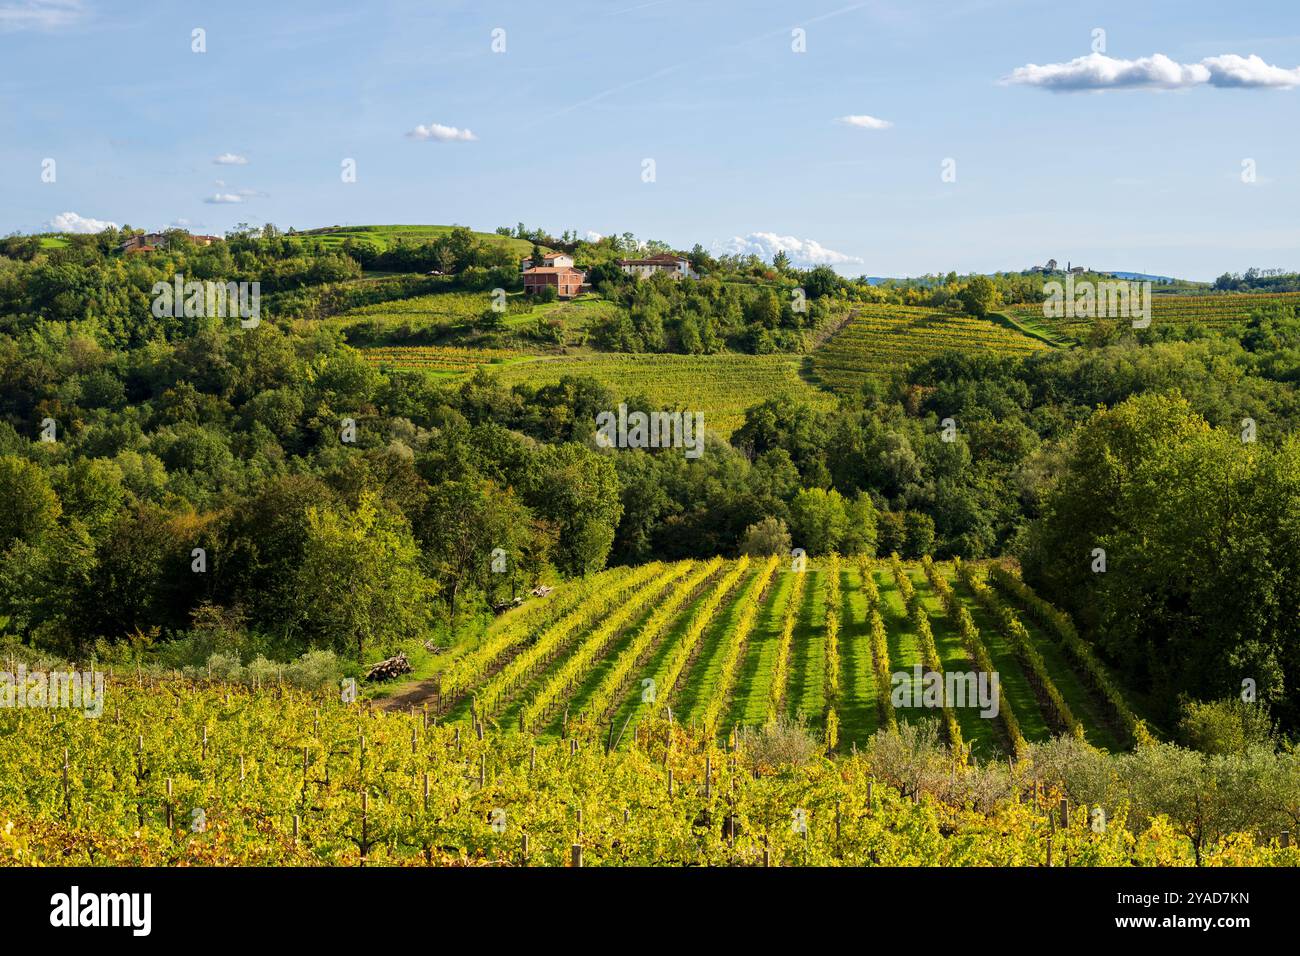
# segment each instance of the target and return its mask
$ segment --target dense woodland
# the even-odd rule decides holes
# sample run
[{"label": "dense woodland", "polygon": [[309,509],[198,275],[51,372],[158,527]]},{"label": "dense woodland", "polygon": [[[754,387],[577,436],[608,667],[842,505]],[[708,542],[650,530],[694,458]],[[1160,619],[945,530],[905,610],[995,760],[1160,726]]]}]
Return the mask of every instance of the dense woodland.
[{"label": "dense woodland", "polygon": [[[1178,328],[1116,333],[1099,346],[1018,358],[950,353],[868,385],[831,408],[775,400],[753,407],[729,442],[713,436],[699,460],[672,451],[602,450],[594,440],[595,416],[625,400],[636,410],[649,404],[577,376],[549,386],[503,388],[486,372],[453,382],[372,367],[335,328],[276,320],[321,317],[379,295],[427,292],[428,278],[414,275],[383,292],[349,287],[368,268],[448,273],[435,281],[475,290],[518,281],[514,256],[459,229],[437,242],[379,248],[248,229],[203,249],[176,235],[169,251],[123,257],[114,230],[51,250],[20,236],[0,244],[0,627],[20,641],[73,657],[168,645],[199,659],[215,650],[288,659],[316,647],[367,660],[388,652],[402,635],[445,642],[522,587],[619,563],[802,547],[809,552],[1020,558],[1026,580],[1070,612],[1163,718],[1174,719],[1181,694],[1207,700],[1233,695],[1248,676],[1286,729],[1297,727],[1293,688],[1300,666],[1300,444],[1297,439],[1300,324],[1292,309],[1262,308],[1245,326],[1222,332]],[[627,247],[612,236],[597,243],[568,242],[605,297],[627,307],[591,331],[594,345],[621,351],[801,351],[844,301],[900,301],[980,312],[996,301],[1027,301],[1041,276],[881,287],[775,264],[691,256],[707,279],[691,285],[627,280],[607,265]],[[196,279],[260,281],[266,305],[256,329],[223,319],[154,317],[150,289],[178,273]],[[509,576],[489,572],[494,548],[513,557]],[[789,290],[806,290],[810,311],[793,311]]]}]

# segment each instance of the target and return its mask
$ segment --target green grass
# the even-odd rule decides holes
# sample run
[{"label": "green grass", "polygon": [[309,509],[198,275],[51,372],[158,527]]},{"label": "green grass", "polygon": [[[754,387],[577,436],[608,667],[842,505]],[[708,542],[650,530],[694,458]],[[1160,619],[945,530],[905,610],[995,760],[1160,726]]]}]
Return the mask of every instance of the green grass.
[{"label": "green grass", "polygon": [[838,712],[840,723],[840,750],[847,750],[854,741],[861,746],[879,727],[878,694],[874,673],[867,616],[866,596],[861,589],[861,577],[858,569],[846,565],[841,572],[843,611],[840,633],[841,683],[841,702]]},{"label": "green grass", "polygon": [[793,572],[780,568],[774,575],[768,590],[767,599],[755,623],[739,673],[731,707],[725,727],[734,725],[757,726],[765,723],[769,704],[769,695],[784,612],[793,586]]},{"label": "green grass", "polygon": [[[1050,676],[1074,715],[1084,726],[1086,739],[1092,744],[1112,750],[1121,749],[1119,742],[1105,721],[1103,706],[1082,682],[1058,646],[1036,624],[1029,615],[1011,604],[1018,618],[1032,637]],[[987,645],[1006,682],[1008,672],[1022,674],[1009,642],[989,619],[987,632],[975,613],[980,609],[969,589],[954,577],[950,578],[959,596],[970,610],[983,635],[988,634]],[[1027,740],[1046,739],[1050,734],[1040,711],[1037,716],[1043,723],[1042,736],[1034,737],[1029,733],[1027,717],[1038,710],[1012,702]],[[1003,667],[1002,659],[1008,660],[1010,666]],[[1035,699],[1026,685],[1030,698]]]},{"label": "green grass", "polygon": [[[959,636],[949,622],[940,600],[922,569],[913,565],[908,568],[909,576],[925,611],[929,617],[936,648],[945,671],[974,672],[977,668],[969,658]],[[983,760],[1000,749],[996,718],[981,717],[979,708],[968,703],[967,707],[953,707],[964,741],[974,745],[974,753]]]},{"label": "green grass", "polygon": [[805,588],[804,601],[793,633],[787,699],[787,711],[792,717],[803,718],[808,727],[818,729],[824,727],[825,629],[825,594],[824,571],[809,563]]},{"label": "green grass", "polygon": [[719,680],[726,651],[725,639],[732,625],[741,614],[742,606],[734,597],[743,593],[760,569],[759,562],[753,562],[738,582],[732,600],[723,604],[701,638],[699,655],[680,680],[678,691],[674,698],[673,709],[679,720],[687,722],[701,718],[705,713],[708,696]]}]

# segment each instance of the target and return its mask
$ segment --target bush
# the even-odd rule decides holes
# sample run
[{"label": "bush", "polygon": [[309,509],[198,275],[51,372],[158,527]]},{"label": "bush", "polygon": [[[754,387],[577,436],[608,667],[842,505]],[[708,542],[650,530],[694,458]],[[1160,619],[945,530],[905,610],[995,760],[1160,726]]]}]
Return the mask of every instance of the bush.
[{"label": "bush", "polygon": [[744,751],[754,768],[760,770],[771,770],[781,766],[802,766],[818,755],[823,748],[822,743],[806,726],[802,718],[797,720],[782,716],[758,729],[742,728],[739,734]]},{"label": "bush", "polygon": [[1267,705],[1262,703],[1248,703],[1239,699],[1230,698],[1213,702],[1184,701],[1181,706],[1181,716],[1178,727],[1179,740],[1187,746],[1207,754],[1240,753],[1261,745],[1272,746],[1272,728]]}]

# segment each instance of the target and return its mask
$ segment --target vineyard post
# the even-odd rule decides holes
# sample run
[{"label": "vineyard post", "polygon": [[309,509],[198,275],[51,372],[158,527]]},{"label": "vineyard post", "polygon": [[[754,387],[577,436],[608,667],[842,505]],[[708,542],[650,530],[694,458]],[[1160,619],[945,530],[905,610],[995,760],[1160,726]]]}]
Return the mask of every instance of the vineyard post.
[{"label": "vineyard post", "polygon": [[571,846],[571,865],[576,868],[581,868],[583,865],[583,853],[581,844],[576,843]]},{"label": "vineyard post", "polygon": [[487,756],[485,752],[480,756],[479,779],[479,785],[481,789],[486,788],[487,768]]},{"label": "vineyard post", "polygon": [[1284,830],[1281,833],[1281,847],[1286,850],[1290,845],[1290,831]]},{"label": "vineyard post", "polygon": [[1063,796],[1060,801],[1059,805],[1060,819],[1060,827],[1063,831],[1068,829],[1069,823],[1069,819],[1068,798]]},{"label": "vineyard post", "polygon": [[300,817],[296,813],[293,817],[293,838],[296,843],[299,839],[300,829]]},{"label": "vineyard post", "polygon": [[771,863],[770,838],[766,833],[763,838],[763,867],[770,867]]},{"label": "vineyard post", "polygon": [[367,862],[369,842],[368,841],[368,791],[363,790],[362,795],[361,838],[359,866],[364,867]]},{"label": "vineyard post", "polygon": [[172,778],[166,778],[166,793],[167,797],[166,810],[166,825],[169,832],[173,830],[174,822],[174,806],[172,801],[173,793],[173,783]]},{"label": "vineyard post", "polygon": [[137,798],[137,815],[140,827],[143,827],[143,805],[139,798],[139,794],[143,779],[143,735],[138,735],[137,750],[136,786]]},{"label": "vineyard post", "polygon": [[711,797],[711,757],[706,755],[705,764],[705,784],[704,795],[707,800]]},{"label": "vineyard post", "polygon": [[423,772],[423,809],[426,814],[428,810],[430,792],[430,777],[428,771]]},{"label": "vineyard post", "polygon": [[667,774],[667,778],[668,796],[670,800],[674,797],[674,778],[673,771],[670,769]]},{"label": "vineyard post", "polygon": [[69,752],[68,748],[64,748],[64,756],[62,770],[62,785],[64,801],[64,820],[67,821],[70,817],[71,813],[70,800],[69,775]]},{"label": "vineyard post", "polygon": [[461,751],[461,730],[458,725],[455,729],[454,740],[457,751],[459,754]]},{"label": "vineyard post", "polygon": [[527,866],[529,854],[529,837],[527,833],[521,835],[521,865]]},{"label": "vineyard post", "polygon": [[581,841],[583,834],[583,811],[579,808],[576,812],[577,838]]},{"label": "vineyard post", "polygon": [[535,771],[536,769],[537,749],[535,745],[532,745],[530,753],[530,771]]},{"label": "vineyard post", "polygon": [[413,754],[418,752],[418,729],[413,725],[411,735],[411,748]]}]

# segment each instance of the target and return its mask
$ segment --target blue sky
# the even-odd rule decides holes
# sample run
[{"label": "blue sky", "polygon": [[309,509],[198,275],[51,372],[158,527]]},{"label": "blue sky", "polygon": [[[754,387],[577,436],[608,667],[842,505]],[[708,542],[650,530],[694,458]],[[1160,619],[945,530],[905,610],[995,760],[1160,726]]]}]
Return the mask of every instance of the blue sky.
[{"label": "blue sky", "polygon": [[[1047,260],[1205,279],[1251,266],[1300,268],[1300,5],[1293,3],[1124,3],[703,0],[612,0],[551,5],[535,2],[110,2],[106,0],[0,0],[0,233],[96,220],[154,228],[180,222],[197,232],[219,233],[241,222],[303,228],[340,223],[460,223],[484,230],[520,221],[559,231],[631,232],[687,248],[793,249],[796,260],[830,259],[846,274],[896,275],[1020,269]],[[1105,30],[1104,59],[1069,64],[1094,54],[1094,29]],[[193,29],[205,30],[207,53],[191,52]],[[356,183],[340,180],[343,159],[356,160]],[[884,120],[886,129],[843,122],[854,115]],[[46,158],[57,162],[55,183],[40,180]],[[956,181],[941,181],[942,162],[955,159]],[[796,27],[806,32],[806,53],[791,50]],[[505,53],[491,50],[495,29],[505,30]],[[1255,182],[1242,182],[1244,160],[1254,161]],[[654,160],[654,182],[642,181],[645,159]],[[1253,66],[1219,58],[1254,56]]]}]

